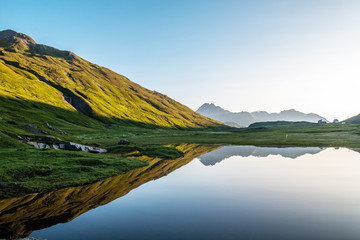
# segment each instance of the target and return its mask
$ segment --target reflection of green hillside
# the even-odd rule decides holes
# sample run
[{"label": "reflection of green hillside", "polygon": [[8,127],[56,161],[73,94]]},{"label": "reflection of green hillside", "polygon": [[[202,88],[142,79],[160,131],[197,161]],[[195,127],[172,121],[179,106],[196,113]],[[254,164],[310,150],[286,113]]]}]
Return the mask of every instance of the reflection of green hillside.
[{"label": "reflection of green hillside", "polygon": [[61,222],[67,222],[88,211],[99,206],[106,204],[126,194],[130,191],[149,181],[160,178],[185,165],[197,157],[205,153],[219,148],[219,146],[209,146],[191,144],[177,146],[177,148],[185,153],[184,157],[175,160],[145,159],[150,161],[149,165],[143,168],[138,169],[125,174],[113,177],[107,179],[90,185],[68,188],[44,194],[31,194],[17,198],[8,199],[0,201],[0,238],[9,238],[26,237],[34,230],[45,228]]}]

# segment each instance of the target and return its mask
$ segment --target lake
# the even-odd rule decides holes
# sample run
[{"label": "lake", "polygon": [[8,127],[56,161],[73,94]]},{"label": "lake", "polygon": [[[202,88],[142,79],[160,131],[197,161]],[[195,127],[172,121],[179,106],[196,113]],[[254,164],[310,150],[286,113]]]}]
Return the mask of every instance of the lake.
[{"label": "lake", "polygon": [[277,148],[246,146],[213,146],[187,145],[182,147],[186,153],[183,159],[155,161],[145,168],[126,174],[118,176],[90,185],[59,190],[49,194],[34,194],[14,199],[0,201],[0,237],[12,238],[29,236],[47,239],[360,239],[360,155],[356,150],[327,148]]}]

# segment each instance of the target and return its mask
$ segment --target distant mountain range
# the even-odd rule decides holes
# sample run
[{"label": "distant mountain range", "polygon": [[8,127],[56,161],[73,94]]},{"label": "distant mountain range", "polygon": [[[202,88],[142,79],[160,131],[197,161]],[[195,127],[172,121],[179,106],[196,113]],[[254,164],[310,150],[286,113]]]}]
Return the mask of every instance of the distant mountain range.
[{"label": "distant mountain range", "polygon": [[296,121],[317,122],[321,120],[328,122],[325,118],[313,113],[306,114],[293,109],[282,111],[279,113],[269,113],[265,111],[248,112],[244,111],[240,112],[231,112],[220,107],[212,103],[204,103],[196,112],[209,118],[216,120],[233,127],[246,127],[253,123],[257,122],[280,121]]}]

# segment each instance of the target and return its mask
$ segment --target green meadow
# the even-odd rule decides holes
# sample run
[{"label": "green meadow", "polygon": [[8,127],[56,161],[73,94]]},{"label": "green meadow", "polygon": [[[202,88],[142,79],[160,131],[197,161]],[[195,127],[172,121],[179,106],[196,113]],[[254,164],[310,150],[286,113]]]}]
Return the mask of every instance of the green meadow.
[{"label": "green meadow", "polygon": [[[108,69],[89,62],[68,51],[63,51],[44,45],[39,45],[30,37],[10,30],[0,31],[0,198],[7,198],[33,192],[45,192],[67,187],[88,184],[146,166],[154,159],[169,161],[183,157],[185,153],[178,146],[182,144],[205,144],[214,147],[233,144],[268,146],[308,146],[360,148],[360,126],[355,118],[346,125],[278,122],[274,123],[261,123],[245,128],[231,128],[217,121],[205,117],[163,94],[144,88],[125,77]],[[97,154],[87,152],[50,149],[36,149],[28,144],[32,142],[54,145],[70,142],[107,149],[107,153]],[[126,145],[118,144],[122,138],[130,143]]]},{"label": "green meadow", "polygon": [[[106,128],[97,128],[74,127],[74,132],[69,128],[64,128],[68,132],[63,139],[89,145],[95,143],[108,150],[106,154],[97,154],[84,152],[49,149],[35,149],[13,136],[24,138],[28,137],[42,141],[52,139],[39,135],[26,133],[26,130],[8,123],[2,123],[2,128],[7,130],[0,134],[1,143],[0,154],[1,158],[0,179],[1,198],[5,198],[33,192],[45,192],[71,186],[77,186],[90,183],[149,165],[148,159],[160,159],[165,160],[183,157],[183,152],[174,146],[182,144],[199,144],[220,146],[225,145],[242,145],[275,146],[281,147],[288,146],[302,146],[337,147],[360,148],[360,125],[334,125],[328,124],[324,125],[310,124],[306,126],[269,126],[257,128],[233,129],[235,128],[188,130],[132,126],[111,125]],[[118,145],[119,139],[125,139],[129,141],[130,145]]]}]

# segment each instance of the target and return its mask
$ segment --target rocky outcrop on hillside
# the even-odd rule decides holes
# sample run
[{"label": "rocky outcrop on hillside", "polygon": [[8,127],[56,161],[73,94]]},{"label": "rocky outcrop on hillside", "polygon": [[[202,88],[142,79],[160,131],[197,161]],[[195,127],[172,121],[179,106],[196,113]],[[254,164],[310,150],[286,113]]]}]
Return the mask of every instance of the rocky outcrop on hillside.
[{"label": "rocky outcrop on hillside", "polygon": [[57,149],[75,151],[80,151],[94,153],[105,153],[108,151],[105,149],[79,144],[71,142],[61,143],[57,144],[47,143],[36,142],[32,141],[28,141],[27,144],[29,144],[29,145],[39,149]]}]

